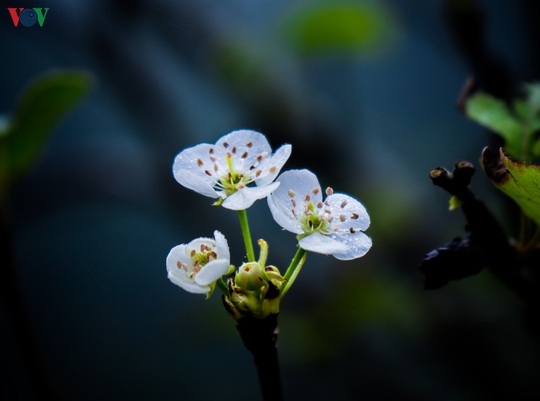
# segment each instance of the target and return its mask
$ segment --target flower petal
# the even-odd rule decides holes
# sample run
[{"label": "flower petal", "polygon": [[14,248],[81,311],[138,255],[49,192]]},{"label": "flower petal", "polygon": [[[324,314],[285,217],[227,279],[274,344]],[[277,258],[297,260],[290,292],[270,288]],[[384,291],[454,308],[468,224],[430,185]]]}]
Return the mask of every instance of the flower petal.
[{"label": "flower petal", "polygon": [[214,170],[214,163],[210,158],[210,150],[214,146],[209,144],[200,144],[193,147],[185,149],[176,156],[173,165],[173,175],[178,182],[185,187],[207,196],[215,198],[220,197],[214,189],[214,185],[218,180],[217,174]]},{"label": "flower petal", "polygon": [[194,282],[187,281],[182,279],[182,277],[186,277],[169,272],[168,277],[171,282],[177,285],[187,291],[191,293],[200,294],[205,294],[210,291],[210,287],[206,285],[202,286],[197,284]]},{"label": "flower petal", "polygon": [[265,154],[269,156],[272,151],[270,146],[265,136],[257,131],[247,130],[236,130],[220,138],[216,143],[216,150],[222,151],[226,153],[229,152],[233,155],[233,169],[247,171],[251,165],[258,164],[257,158],[261,155]]},{"label": "flower petal", "polygon": [[317,253],[325,254],[346,253],[348,249],[347,245],[337,240],[321,234],[316,232],[302,238],[299,242],[299,246],[305,250]]},{"label": "flower petal", "polygon": [[372,245],[372,241],[370,237],[363,233],[359,231],[353,234],[343,235],[338,235],[337,240],[347,245],[347,250],[342,252],[340,251],[331,253],[333,256],[340,260],[350,260],[358,258],[364,256],[368,252]]},{"label": "flower petal", "polygon": [[216,230],[214,231],[214,235],[216,246],[216,252],[218,256],[218,259],[225,259],[230,262],[230,252],[229,248],[228,243],[225,237],[220,231]]},{"label": "flower petal", "polygon": [[277,188],[279,187],[279,183],[276,182],[269,185],[264,186],[260,187],[245,187],[239,190],[233,194],[229,196],[223,201],[222,206],[228,209],[233,210],[243,210],[249,208],[256,200],[261,199],[266,197]]},{"label": "flower petal", "polygon": [[255,183],[259,186],[267,185],[275,179],[290,156],[292,150],[292,146],[287,144],[280,147],[270,159],[264,159],[258,167],[262,172],[260,178],[255,179]]},{"label": "flower petal", "polygon": [[304,170],[290,170],[281,174],[276,181],[280,183],[280,187],[268,197],[268,204],[274,220],[282,227],[286,230],[298,234],[302,233],[303,231],[297,217],[303,213],[303,209],[307,195],[314,204],[322,201],[321,189],[317,178],[313,173],[308,170]]},{"label": "flower petal", "polygon": [[334,222],[339,228],[339,232],[350,232],[351,230],[356,231],[364,231],[370,226],[370,218],[364,206],[356,199],[344,194],[338,193],[327,196],[325,203],[328,203],[330,209],[335,217]]},{"label": "flower petal", "polygon": [[194,280],[196,284],[205,286],[210,284],[217,280],[227,273],[230,265],[229,260],[223,259],[217,259],[206,264],[202,268],[196,275]]}]

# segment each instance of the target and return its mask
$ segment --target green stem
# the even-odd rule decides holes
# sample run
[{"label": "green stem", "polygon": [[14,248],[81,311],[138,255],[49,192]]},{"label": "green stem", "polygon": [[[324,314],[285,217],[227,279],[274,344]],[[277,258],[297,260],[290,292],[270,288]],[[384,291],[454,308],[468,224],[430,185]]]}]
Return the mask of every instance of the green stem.
[{"label": "green stem", "polygon": [[230,298],[230,293],[229,288],[225,282],[224,283],[223,278],[219,278],[216,283],[219,288],[224,294],[226,296]]},{"label": "green stem", "polygon": [[238,213],[239,220],[242,233],[244,240],[246,251],[248,262],[255,262],[255,256],[248,222],[246,210],[239,210]]},{"label": "green stem", "polygon": [[306,251],[299,247],[284,276],[285,281],[281,287],[280,292],[280,297],[282,298],[293,284],[303,265],[305,261],[306,255]]}]

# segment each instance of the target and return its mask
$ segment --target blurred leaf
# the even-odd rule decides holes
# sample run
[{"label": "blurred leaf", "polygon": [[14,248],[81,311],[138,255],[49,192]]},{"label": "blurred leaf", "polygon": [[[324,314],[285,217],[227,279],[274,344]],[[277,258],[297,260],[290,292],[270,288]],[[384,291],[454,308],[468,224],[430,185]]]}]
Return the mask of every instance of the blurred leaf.
[{"label": "blurred leaf", "polygon": [[492,153],[485,151],[482,156],[482,162],[487,174],[498,188],[514,200],[528,217],[532,218],[540,226],[540,166],[511,160],[501,148],[498,158],[494,158]]},{"label": "blurred leaf", "polygon": [[392,25],[388,13],[379,5],[367,3],[362,4],[339,1],[337,2],[309,3],[303,8],[288,17],[285,23],[285,29],[289,40],[300,52],[310,54],[328,51],[359,51],[370,50],[381,44],[386,37]]},{"label": "blurred leaf", "polygon": [[54,127],[60,120],[87,92],[91,84],[90,76],[86,73],[74,71],[55,71],[38,76],[24,91],[16,105],[5,132],[5,148],[8,172],[12,180],[20,177],[31,167],[39,155]]},{"label": "blurred leaf", "polygon": [[523,125],[516,116],[514,116],[503,102],[485,93],[480,92],[468,99],[465,106],[466,110],[466,115],[474,121],[487,128],[501,135],[505,140],[505,148],[513,157],[519,157],[521,152],[521,140],[524,133]]},{"label": "blurred leaf", "polygon": [[452,195],[449,201],[449,210],[452,211],[457,209],[462,205],[462,201],[457,197]]}]

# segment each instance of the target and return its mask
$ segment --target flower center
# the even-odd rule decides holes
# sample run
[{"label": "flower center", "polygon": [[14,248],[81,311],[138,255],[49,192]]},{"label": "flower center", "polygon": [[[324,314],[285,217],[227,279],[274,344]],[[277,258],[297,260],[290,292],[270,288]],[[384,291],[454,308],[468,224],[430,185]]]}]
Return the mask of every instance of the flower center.
[{"label": "flower center", "polygon": [[332,227],[331,223],[333,219],[332,215],[330,210],[319,207],[315,207],[312,201],[310,201],[304,205],[304,211],[303,216],[300,217],[299,220],[302,230],[306,233],[319,232],[323,234],[328,234],[332,231]]},{"label": "flower center", "polygon": [[217,259],[217,254],[214,250],[214,246],[203,244],[201,244],[198,252],[197,249],[192,249],[190,252],[191,263],[191,267],[186,264],[179,261],[177,263],[178,268],[183,269],[186,273],[187,276],[192,280],[198,272],[208,263],[216,259]]}]

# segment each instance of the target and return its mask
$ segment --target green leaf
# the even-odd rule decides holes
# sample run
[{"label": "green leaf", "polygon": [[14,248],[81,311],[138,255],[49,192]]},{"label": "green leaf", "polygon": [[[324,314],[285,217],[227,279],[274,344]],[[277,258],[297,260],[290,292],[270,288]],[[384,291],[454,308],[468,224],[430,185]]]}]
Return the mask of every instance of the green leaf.
[{"label": "green leaf", "polygon": [[285,22],[285,30],[289,41],[299,52],[309,54],[331,51],[358,51],[373,50],[383,43],[387,37],[393,25],[390,21],[390,16],[380,4],[364,3],[360,4],[341,1],[307,3],[304,7],[291,14]]},{"label": "green leaf", "polygon": [[487,174],[499,189],[515,201],[526,215],[540,225],[540,166],[512,160],[504,152],[501,148],[498,154],[485,148],[482,157],[482,163]]},{"label": "green leaf", "polygon": [[19,178],[28,171],[42,151],[53,129],[64,115],[68,113],[87,92],[91,84],[91,77],[86,73],[74,71],[55,71],[38,76],[24,91],[16,105],[3,136],[8,173],[11,180]]},{"label": "green leaf", "polygon": [[[519,121],[518,117],[513,115],[506,105],[501,101],[485,93],[479,92],[468,99],[465,106],[467,116],[474,121],[487,128],[501,135],[505,140],[505,148],[508,153],[514,157],[520,157],[521,152],[522,138],[524,131],[523,124]],[[520,112],[524,112],[522,104],[517,103],[517,107]]]}]

